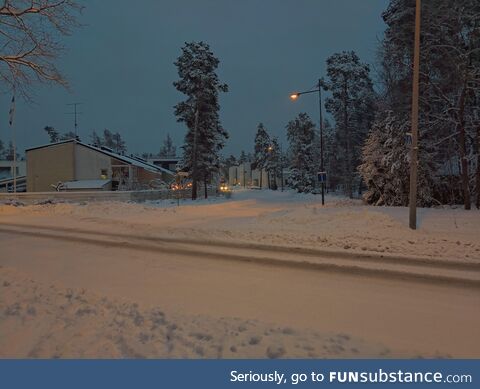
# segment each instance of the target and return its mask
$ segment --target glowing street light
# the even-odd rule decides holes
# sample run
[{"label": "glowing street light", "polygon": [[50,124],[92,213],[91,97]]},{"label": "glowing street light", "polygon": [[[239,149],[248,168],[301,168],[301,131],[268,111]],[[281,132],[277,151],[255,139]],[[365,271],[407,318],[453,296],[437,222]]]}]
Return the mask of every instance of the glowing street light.
[{"label": "glowing street light", "polygon": [[324,87],[324,83],[322,79],[319,79],[318,84],[318,89],[302,92],[295,92],[290,95],[290,99],[293,101],[297,100],[301,95],[305,94],[316,93],[318,92],[319,96],[320,120],[320,131],[321,165],[321,173],[322,179],[321,183],[322,195],[322,205],[325,205],[325,179],[326,175],[324,171],[324,148],[323,135],[324,125],[323,121],[322,90]]}]

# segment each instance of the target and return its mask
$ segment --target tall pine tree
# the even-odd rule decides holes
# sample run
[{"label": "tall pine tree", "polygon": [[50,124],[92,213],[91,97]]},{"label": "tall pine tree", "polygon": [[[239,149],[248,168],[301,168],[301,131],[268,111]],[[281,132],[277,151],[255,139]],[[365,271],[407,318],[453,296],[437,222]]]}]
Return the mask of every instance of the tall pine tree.
[{"label": "tall pine tree", "polygon": [[346,196],[353,197],[354,180],[360,160],[361,150],[375,115],[375,97],[369,66],[362,63],[354,51],[333,54],[327,61],[327,71],[328,79],[325,85],[332,95],[326,101],[327,111],[333,115],[336,125],[336,131],[337,151],[340,155],[341,163],[338,167],[337,173],[341,178]]},{"label": "tall pine tree", "polygon": [[172,158],[176,156],[176,148],[170,135],[171,134],[167,134],[166,138],[164,140],[161,149],[160,147],[159,157],[162,158]]},{"label": "tall pine tree", "polygon": [[306,113],[300,113],[297,118],[289,122],[287,126],[287,136],[290,146],[290,153],[291,153],[289,185],[300,193],[308,193],[313,191],[315,187],[315,160],[313,147],[315,136],[315,125]]},{"label": "tall pine tree", "polygon": [[228,86],[220,82],[219,78],[216,72],[220,61],[215,57],[208,44],[204,42],[189,42],[182,49],[182,53],[175,63],[178,71],[179,80],[173,83],[176,89],[186,95],[186,99],[175,106],[175,113],[177,121],[185,123],[188,129],[183,147],[183,159],[181,164],[184,170],[191,173],[193,183],[192,188],[192,199],[197,199],[197,185],[199,181],[203,181],[205,189],[205,198],[207,194],[207,183],[212,174],[219,169],[219,153],[224,146],[228,134],[221,124],[219,114],[220,109],[219,98],[219,92],[228,92]]},{"label": "tall pine tree", "polygon": [[259,184],[261,189],[263,184],[262,179],[263,175],[262,172],[266,167],[269,156],[269,148],[271,145],[271,140],[269,135],[263,124],[264,123],[259,123],[257,128],[257,132],[255,137],[254,150],[254,155],[253,168],[260,171],[260,180]]}]

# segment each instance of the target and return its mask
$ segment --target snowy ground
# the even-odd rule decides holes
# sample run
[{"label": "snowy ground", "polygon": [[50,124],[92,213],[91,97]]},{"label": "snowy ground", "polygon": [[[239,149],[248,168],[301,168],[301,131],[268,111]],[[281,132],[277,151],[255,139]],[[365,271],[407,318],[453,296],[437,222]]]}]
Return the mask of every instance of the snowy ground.
[{"label": "snowy ground", "polygon": [[404,208],[373,208],[351,200],[329,196],[325,207],[321,206],[319,197],[267,191],[237,191],[231,200],[185,201],[178,208],[175,202],[60,204],[19,207],[4,205],[0,209],[0,357],[344,357],[405,357],[426,356],[479,357],[480,297],[480,212],[457,209],[419,209],[419,231],[408,230],[408,211]]},{"label": "snowy ground", "polygon": [[190,238],[266,243],[285,246],[308,247],[345,251],[409,255],[465,261],[480,261],[480,214],[479,210],[465,211],[461,209],[418,209],[419,230],[413,231],[408,228],[408,209],[404,208],[363,206],[360,200],[351,200],[339,197],[327,197],[327,205],[322,209],[319,196],[309,195],[299,195],[292,192],[254,191],[240,191],[235,193],[232,200],[220,199],[202,200],[193,206],[191,201],[184,201],[178,208],[175,201],[161,201],[142,204],[122,203],[92,203],[81,205],[65,204],[19,207],[0,207],[0,216],[4,221],[21,219],[26,222],[40,220],[51,225],[97,225],[105,228],[114,225],[116,230],[147,234],[183,236]]}]

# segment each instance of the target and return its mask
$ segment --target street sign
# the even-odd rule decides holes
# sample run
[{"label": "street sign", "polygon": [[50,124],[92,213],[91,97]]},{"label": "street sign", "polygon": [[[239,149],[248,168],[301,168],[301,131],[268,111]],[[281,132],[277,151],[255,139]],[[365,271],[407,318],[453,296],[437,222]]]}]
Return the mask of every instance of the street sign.
[{"label": "street sign", "polygon": [[325,172],[319,172],[317,173],[318,181],[321,183],[326,183],[327,179],[327,173]]}]

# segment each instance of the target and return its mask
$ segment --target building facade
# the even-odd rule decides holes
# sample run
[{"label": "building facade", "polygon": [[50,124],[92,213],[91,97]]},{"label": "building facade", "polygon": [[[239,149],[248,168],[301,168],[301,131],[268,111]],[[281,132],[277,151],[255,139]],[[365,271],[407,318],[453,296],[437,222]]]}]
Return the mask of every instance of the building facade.
[{"label": "building facade", "polygon": [[73,139],[32,148],[26,150],[27,168],[27,192],[45,192],[58,190],[59,184],[67,182],[105,180],[109,180],[110,184],[102,189],[116,190],[131,190],[148,189],[152,186],[152,182],[169,182],[173,179],[173,175],[170,171],[151,164],[139,158],[126,156],[114,153],[111,149],[89,145]]}]

